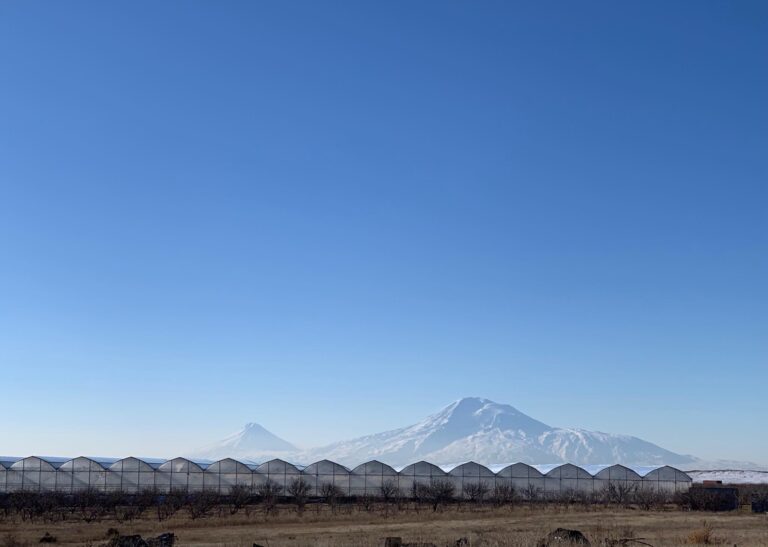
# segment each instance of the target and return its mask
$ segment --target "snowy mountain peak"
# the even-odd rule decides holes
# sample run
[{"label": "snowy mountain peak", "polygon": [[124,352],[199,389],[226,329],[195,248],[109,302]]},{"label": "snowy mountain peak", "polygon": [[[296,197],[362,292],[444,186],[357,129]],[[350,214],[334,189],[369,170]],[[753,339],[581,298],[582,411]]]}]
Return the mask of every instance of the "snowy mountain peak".
[{"label": "snowy mountain peak", "polygon": [[254,422],[250,422],[245,424],[243,428],[238,434],[242,434],[251,435],[258,434],[260,435],[266,433],[272,435],[269,431],[259,424]]},{"label": "snowy mountain peak", "polygon": [[635,437],[575,429],[556,428],[534,419],[512,406],[477,397],[466,397],[458,400],[411,426],[340,442],[323,447],[302,451],[254,423],[248,424],[239,432],[222,441],[197,452],[195,456],[208,459],[228,457],[262,461],[271,457],[277,457],[301,463],[311,463],[325,458],[350,467],[367,461],[376,460],[396,467],[422,460],[437,464],[452,464],[471,460],[487,465],[521,462],[536,464],[568,462],[576,464],[681,465],[696,461],[692,457],[677,454]]},{"label": "snowy mountain peak", "polygon": [[620,463],[631,465],[680,464],[692,461],[690,457],[676,454],[638,438],[583,430],[554,428],[527,415],[512,406],[477,397],[467,397],[456,401],[412,426],[333,444],[301,453],[296,456],[299,461],[308,462],[326,458],[347,465],[355,465],[373,458],[394,466],[400,466],[424,459],[436,464],[449,464],[472,460],[487,465],[517,462],[595,464]]},{"label": "snowy mountain peak", "polygon": [[289,454],[298,452],[297,447],[272,433],[256,422],[249,422],[242,429],[219,442],[202,448],[190,454],[193,458],[216,460],[225,457],[239,458],[247,460],[258,459],[267,455]]},{"label": "snowy mountain peak", "polygon": [[520,429],[545,431],[551,427],[530,417],[508,404],[500,404],[490,400],[476,397],[467,397],[458,400],[429,418],[441,419],[455,426],[459,424],[471,424],[474,428],[487,429]]}]

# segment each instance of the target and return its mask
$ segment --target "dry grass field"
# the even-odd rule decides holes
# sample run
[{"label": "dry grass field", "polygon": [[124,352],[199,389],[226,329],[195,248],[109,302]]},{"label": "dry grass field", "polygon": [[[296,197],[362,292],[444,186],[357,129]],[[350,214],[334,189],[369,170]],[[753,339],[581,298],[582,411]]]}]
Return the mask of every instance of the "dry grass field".
[{"label": "dry grass field", "polygon": [[557,527],[577,529],[583,532],[594,545],[623,545],[616,540],[645,537],[644,542],[653,546],[686,545],[768,546],[768,516],[741,511],[726,513],[689,512],[672,509],[665,511],[645,511],[628,509],[551,506],[505,508],[449,506],[437,512],[425,508],[389,511],[365,511],[353,506],[337,508],[334,512],[326,505],[308,506],[301,515],[291,506],[278,507],[277,513],[267,516],[260,511],[230,515],[228,511],[192,520],[184,511],[161,522],[149,514],[131,522],[118,522],[109,519],[88,523],[76,518],[58,522],[23,522],[14,517],[0,521],[0,546],[34,545],[47,531],[58,539],[56,545],[100,545],[106,542],[108,528],[117,528],[121,534],[140,534],[146,538],[165,532],[175,532],[178,545],[200,545],[251,546],[256,543],[269,547],[330,546],[381,546],[386,536],[401,536],[405,542],[429,542],[439,546],[452,545],[461,537],[468,538],[470,546],[535,546],[538,540]]}]

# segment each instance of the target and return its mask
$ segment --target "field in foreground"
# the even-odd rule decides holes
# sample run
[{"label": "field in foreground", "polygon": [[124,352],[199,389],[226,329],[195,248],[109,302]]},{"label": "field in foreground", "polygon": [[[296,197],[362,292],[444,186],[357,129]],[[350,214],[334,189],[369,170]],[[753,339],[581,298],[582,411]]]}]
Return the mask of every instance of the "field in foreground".
[{"label": "field in foreground", "polygon": [[258,543],[266,547],[331,546],[381,546],[386,536],[399,536],[408,542],[429,542],[439,545],[452,545],[459,538],[466,537],[472,546],[535,546],[538,540],[557,527],[579,529],[596,545],[622,545],[609,541],[624,538],[645,538],[645,542],[654,546],[710,544],[768,547],[768,516],[744,512],[718,513],[686,512],[677,510],[657,511],[606,508],[542,507],[486,508],[451,506],[435,513],[428,508],[390,513],[339,510],[333,513],[327,506],[309,507],[301,516],[287,507],[268,517],[260,513],[213,516],[193,520],[181,514],[160,522],[147,516],[129,523],[105,520],[88,523],[78,520],[59,522],[24,522],[14,519],[0,521],[0,546],[27,545],[37,544],[46,531],[57,538],[57,545],[105,545],[108,528],[117,528],[121,534],[140,534],[145,537],[156,536],[164,532],[174,532],[178,545],[215,545],[248,546]]}]

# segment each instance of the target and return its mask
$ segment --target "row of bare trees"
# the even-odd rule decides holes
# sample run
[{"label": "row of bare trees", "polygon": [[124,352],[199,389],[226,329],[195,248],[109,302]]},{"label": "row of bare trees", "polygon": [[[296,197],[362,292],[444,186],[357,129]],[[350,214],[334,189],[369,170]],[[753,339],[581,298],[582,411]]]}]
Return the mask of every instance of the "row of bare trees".
[{"label": "row of bare trees", "polygon": [[[612,482],[602,491],[591,493],[575,490],[551,493],[532,486],[519,490],[508,484],[490,484],[482,482],[465,484],[461,492],[457,492],[455,484],[449,480],[435,479],[428,483],[415,482],[409,491],[402,491],[395,481],[385,481],[376,491],[356,496],[347,496],[343,490],[331,483],[322,484],[315,495],[309,482],[299,476],[285,487],[271,480],[252,488],[244,485],[232,486],[226,495],[208,490],[189,492],[173,489],[165,494],[151,489],[132,494],[117,492],[103,492],[87,489],[71,494],[51,492],[17,492],[0,495],[0,518],[18,517],[23,520],[57,520],[78,519],[88,522],[105,518],[128,522],[152,511],[158,520],[164,520],[183,510],[193,519],[214,515],[233,514],[243,511],[247,513],[257,510],[268,516],[275,512],[279,504],[292,504],[299,513],[303,512],[308,503],[325,503],[334,512],[341,506],[348,508],[356,506],[365,511],[401,509],[407,506],[419,510],[423,507],[436,511],[449,504],[458,503],[476,507],[485,505],[512,506],[522,503],[531,504],[567,504],[633,506],[650,509],[675,501],[670,496],[642,488],[632,483]],[[678,503],[691,507],[684,497],[679,497]]]}]

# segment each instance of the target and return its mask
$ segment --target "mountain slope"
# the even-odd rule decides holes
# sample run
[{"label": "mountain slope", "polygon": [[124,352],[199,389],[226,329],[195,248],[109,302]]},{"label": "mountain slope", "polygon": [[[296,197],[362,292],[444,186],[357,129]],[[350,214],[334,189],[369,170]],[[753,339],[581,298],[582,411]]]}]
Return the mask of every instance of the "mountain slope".
[{"label": "mountain slope", "polygon": [[677,454],[635,437],[574,429],[555,428],[529,417],[513,407],[478,398],[465,398],[454,403],[439,412],[412,426],[341,442],[296,454],[299,461],[309,462],[325,458],[352,466],[371,459],[377,459],[397,467],[423,459],[438,464],[448,464],[471,460],[490,465],[509,462],[544,463],[568,462],[578,464],[621,463],[627,465],[679,465],[694,462],[695,458]]},{"label": "mountain slope", "polygon": [[187,455],[189,457],[204,460],[216,460],[228,457],[243,460],[252,460],[256,461],[273,457],[284,457],[295,454],[299,451],[295,446],[270,432],[257,423],[248,423],[239,431],[219,442],[201,448]]},{"label": "mountain slope", "polygon": [[521,462],[536,464],[567,462],[578,464],[672,465],[694,467],[699,461],[692,457],[674,453],[636,437],[575,429],[553,427],[528,416],[511,406],[479,398],[464,398],[411,426],[302,451],[257,424],[249,424],[241,431],[222,441],[193,452],[190,457],[213,460],[229,457],[243,460],[262,461],[275,457],[306,464],[326,458],[351,467],[375,459],[397,467],[423,460],[445,465],[471,460],[488,465]]}]

